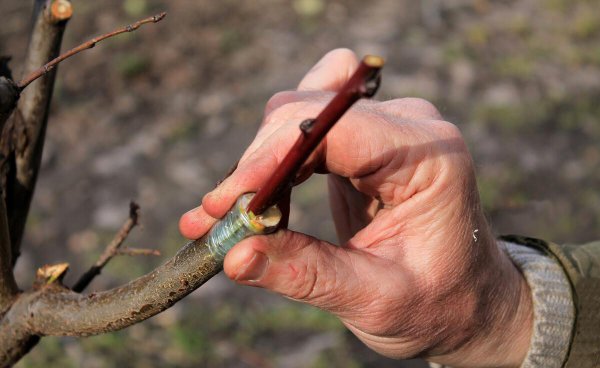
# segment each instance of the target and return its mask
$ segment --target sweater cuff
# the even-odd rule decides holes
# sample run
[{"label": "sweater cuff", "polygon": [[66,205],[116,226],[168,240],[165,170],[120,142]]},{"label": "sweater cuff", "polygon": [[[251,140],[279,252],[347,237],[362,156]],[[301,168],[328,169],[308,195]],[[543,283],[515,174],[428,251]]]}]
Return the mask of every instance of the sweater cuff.
[{"label": "sweater cuff", "polygon": [[521,367],[529,368],[548,367],[546,368],[562,367],[567,357],[575,318],[575,310],[572,293],[569,281],[562,268],[555,260],[536,249],[518,244],[503,241],[499,241],[499,245],[508,255],[524,276],[531,290],[532,295],[534,319],[533,324],[533,330],[528,353]]}]

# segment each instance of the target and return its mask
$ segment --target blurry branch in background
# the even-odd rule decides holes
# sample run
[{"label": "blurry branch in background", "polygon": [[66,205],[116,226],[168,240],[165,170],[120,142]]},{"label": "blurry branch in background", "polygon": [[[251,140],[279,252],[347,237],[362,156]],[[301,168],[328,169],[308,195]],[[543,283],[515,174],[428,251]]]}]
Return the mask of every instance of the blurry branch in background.
[{"label": "blurry branch in background", "polygon": [[81,276],[72,288],[73,291],[78,292],[82,292],[91,282],[96,276],[100,274],[103,268],[112,258],[118,254],[121,246],[133,228],[138,224],[139,214],[139,206],[135,203],[131,201],[130,206],[129,217],[122,226],[111,242],[107,245],[105,249],[93,266]]}]

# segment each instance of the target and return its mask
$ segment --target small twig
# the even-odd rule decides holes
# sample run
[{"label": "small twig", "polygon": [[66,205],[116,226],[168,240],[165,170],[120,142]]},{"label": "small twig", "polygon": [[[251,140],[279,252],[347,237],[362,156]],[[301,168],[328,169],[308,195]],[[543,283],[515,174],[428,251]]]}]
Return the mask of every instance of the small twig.
[{"label": "small twig", "polygon": [[135,31],[142,25],[148,23],[156,23],[162,20],[166,16],[166,12],[162,12],[162,13],[140,20],[134,23],[94,38],[60,55],[46,64],[31,73],[25,77],[18,83],[18,87],[22,90],[35,80],[50,71],[58,64],[64,60],[82,51],[93,48],[97,43],[103,40],[117,35],[123,33]]},{"label": "small twig", "polygon": [[138,256],[160,256],[161,254],[159,250],[154,249],[136,248],[126,247],[117,250],[117,254],[119,255]]},{"label": "small twig", "polygon": [[76,292],[82,292],[91,282],[96,276],[100,274],[103,267],[116,255],[117,255],[120,247],[123,243],[132,229],[138,224],[139,211],[139,207],[136,203],[132,202],[130,204],[130,210],[129,217],[118,232],[113,239],[107,246],[94,265],[80,277],[73,287],[72,290]]}]

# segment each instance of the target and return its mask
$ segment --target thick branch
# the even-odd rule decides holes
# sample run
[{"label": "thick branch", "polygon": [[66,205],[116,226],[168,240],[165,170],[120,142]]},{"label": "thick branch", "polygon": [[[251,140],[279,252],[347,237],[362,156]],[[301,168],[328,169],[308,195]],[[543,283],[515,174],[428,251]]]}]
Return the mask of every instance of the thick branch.
[{"label": "thick branch", "polygon": [[157,15],[143,19],[134,23],[105,34],[96,37],[60,55],[41,67],[35,70],[22,79],[18,84],[19,89],[23,89],[29,85],[32,82],[48,72],[61,62],[69,58],[82,51],[93,48],[97,43],[103,40],[117,35],[122,33],[135,31],[142,25],[148,23],[155,23],[160,21],[166,16],[166,12],[163,12]]},{"label": "thick branch", "polygon": [[[2,182],[7,186],[7,190],[10,194],[10,200],[7,204],[9,212],[9,220],[13,250],[13,264],[18,256],[23,232],[39,169],[47,121],[47,115],[53,87],[56,66],[62,61],[82,51],[94,47],[96,43],[119,34],[136,30],[142,25],[148,23],[155,23],[163,19],[167,13],[162,13],[139,21],[106,34],[94,38],[58,56],[65,21],[69,19],[72,13],[71,3],[67,0],[37,0],[34,15],[34,23],[25,70],[25,76],[17,86],[17,91],[22,90],[36,80],[41,79],[25,91],[18,107],[20,114],[15,114],[11,131],[3,135],[3,140],[7,140],[1,146],[15,151],[14,162],[8,162],[2,171],[5,178]],[[38,67],[51,59],[53,59],[42,67]],[[2,117],[2,112],[0,108],[0,122]]]},{"label": "thick branch", "polygon": [[6,210],[3,197],[0,190],[0,316],[2,316],[9,307],[18,291],[18,287],[14,278],[12,265],[11,262],[11,249],[8,224]]},{"label": "thick branch", "polygon": [[259,190],[248,205],[248,211],[257,215],[262,213],[267,208],[276,203],[291,186],[299,169],[323,139],[327,133],[351,106],[362,97],[372,97],[378,89],[380,80],[380,70],[383,66],[384,62],[382,58],[377,56],[366,56],[352,76],[319,115],[314,119],[304,121],[300,126],[301,133],[294,145],[268,180]]},{"label": "thick branch", "polygon": [[[3,147],[9,147],[15,153],[10,162],[11,168],[4,168],[2,174],[8,177],[3,178],[6,187],[8,218],[11,231],[12,259],[13,265],[20,253],[20,245],[41,159],[49,106],[55,78],[55,69],[35,83],[22,93],[17,107],[18,113],[12,114],[13,134],[2,134]],[[26,75],[58,55],[66,22],[70,13],[64,11],[72,6],[68,0],[36,0],[34,7],[32,31],[23,73]]]},{"label": "thick branch", "polygon": [[110,243],[106,247],[102,254],[93,266],[81,276],[79,280],[75,284],[72,289],[76,292],[82,292],[91,282],[96,276],[100,274],[103,268],[114,256],[118,254],[118,251],[132,229],[138,224],[139,210],[139,206],[135,203],[131,201],[130,208],[129,217]]},{"label": "thick branch", "polygon": [[72,336],[87,336],[121,329],[144,320],[166,309],[203,284],[222,269],[222,263],[214,258],[204,243],[204,238],[187,244],[171,259],[151,272],[123,286],[107,291],[82,295],[55,284],[51,284],[39,290],[20,295],[0,323],[0,367],[15,361],[20,357],[19,347],[31,336],[37,335]]}]

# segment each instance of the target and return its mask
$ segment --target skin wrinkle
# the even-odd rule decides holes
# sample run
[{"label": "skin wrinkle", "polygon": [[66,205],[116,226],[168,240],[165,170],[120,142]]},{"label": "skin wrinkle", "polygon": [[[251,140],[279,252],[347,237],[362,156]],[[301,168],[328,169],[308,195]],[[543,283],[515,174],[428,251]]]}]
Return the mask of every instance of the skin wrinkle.
[{"label": "skin wrinkle", "polygon": [[[343,320],[350,320],[354,318],[362,316],[364,311],[373,300],[370,296],[371,288],[365,285],[365,281],[358,275],[363,275],[364,273],[360,271],[360,267],[355,263],[356,257],[350,256],[357,253],[350,250],[350,252],[339,252],[346,260],[340,259],[341,264],[350,265],[344,269],[351,271],[347,277],[351,280],[356,280],[358,283],[358,288],[344,289],[340,294],[345,294],[353,296],[348,302],[339,304],[339,306],[333,306],[329,309],[335,312],[333,313],[338,313]],[[350,305],[354,306],[354,308],[346,308]]]},{"label": "skin wrinkle", "polygon": [[[444,165],[436,165],[436,160],[431,160],[426,158],[426,154],[422,157],[419,156],[413,159],[410,154],[401,156],[400,162],[395,162],[400,155],[394,156],[392,160],[385,166],[378,171],[360,179],[365,183],[357,186],[360,191],[367,187],[374,187],[378,178],[382,176],[388,178],[401,175],[411,178],[406,184],[402,185],[402,181],[393,180],[385,182],[384,186],[380,185],[378,189],[379,193],[385,193],[390,191],[384,189],[386,185],[395,186],[394,192],[390,197],[382,196],[382,200],[388,206],[404,202],[424,189],[431,187],[433,181],[437,179],[438,174],[432,178],[425,178],[425,181],[414,184],[415,180],[421,178],[416,172],[431,172],[438,173],[439,169],[420,169],[420,165],[435,165],[438,167]],[[408,168],[412,169],[410,173],[405,174],[402,172]],[[411,164],[414,161],[418,163],[415,165]],[[376,192],[372,188],[372,193]],[[402,194],[396,194],[397,191]]]},{"label": "skin wrinkle", "polygon": [[304,276],[302,282],[299,283],[296,294],[292,296],[298,300],[307,301],[319,299],[319,295],[315,295],[315,290],[320,290],[321,287],[317,288],[321,282],[325,282],[319,274],[318,270],[320,270],[319,265],[321,259],[320,254],[322,251],[322,246],[320,242],[317,242],[317,251],[308,253],[308,261],[304,264],[305,268]]}]

